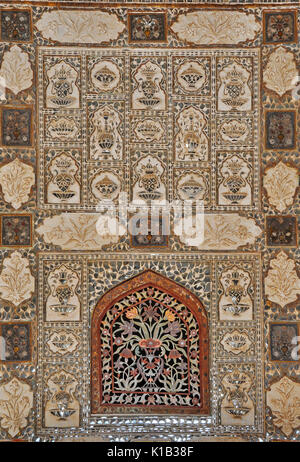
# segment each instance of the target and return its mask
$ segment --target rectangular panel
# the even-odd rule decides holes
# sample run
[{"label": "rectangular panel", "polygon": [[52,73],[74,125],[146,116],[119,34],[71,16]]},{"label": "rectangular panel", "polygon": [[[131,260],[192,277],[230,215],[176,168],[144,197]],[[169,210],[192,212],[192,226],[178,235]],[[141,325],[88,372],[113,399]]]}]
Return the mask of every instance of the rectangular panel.
[{"label": "rectangular panel", "polygon": [[[259,49],[227,49],[175,50],[108,48],[78,48],[39,47],[38,72],[39,96],[38,100],[39,122],[40,189],[38,194],[40,206],[45,209],[93,210],[105,199],[117,200],[121,192],[131,192],[131,200],[196,200],[203,200],[205,210],[259,210],[259,92]],[[76,150],[82,152],[80,164],[76,158]],[[124,183],[124,175],[130,179]]]}]

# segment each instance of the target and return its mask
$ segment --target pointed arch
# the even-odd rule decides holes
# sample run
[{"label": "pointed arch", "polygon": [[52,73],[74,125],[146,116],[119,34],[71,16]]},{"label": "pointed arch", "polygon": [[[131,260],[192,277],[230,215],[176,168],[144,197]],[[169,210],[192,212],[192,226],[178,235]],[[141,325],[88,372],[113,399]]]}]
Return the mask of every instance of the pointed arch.
[{"label": "pointed arch", "polygon": [[106,413],[166,413],[209,414],[209,343],[207,314],[200,300],[186,288],[164,276],[151,270],[147,270],[125,281],[106,292],[99,300],[92,314],[91,335],[91,401],[93,414]]}]

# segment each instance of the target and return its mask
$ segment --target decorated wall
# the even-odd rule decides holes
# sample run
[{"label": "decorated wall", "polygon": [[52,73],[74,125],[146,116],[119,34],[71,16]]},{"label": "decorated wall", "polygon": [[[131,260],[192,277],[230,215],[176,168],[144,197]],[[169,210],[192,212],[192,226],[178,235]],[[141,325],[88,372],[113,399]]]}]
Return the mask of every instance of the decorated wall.
[{"label": "decorated wall", "polygon": [[[0,8],[0,440],[45,441],[288,441],[300,440],[299,298],[300,292],[298,237],[299,190],[299,2],[237,2],[110,3],[81,1],[75,2],[1,2]],[[150,201],[158,205],[148,214]]]}]

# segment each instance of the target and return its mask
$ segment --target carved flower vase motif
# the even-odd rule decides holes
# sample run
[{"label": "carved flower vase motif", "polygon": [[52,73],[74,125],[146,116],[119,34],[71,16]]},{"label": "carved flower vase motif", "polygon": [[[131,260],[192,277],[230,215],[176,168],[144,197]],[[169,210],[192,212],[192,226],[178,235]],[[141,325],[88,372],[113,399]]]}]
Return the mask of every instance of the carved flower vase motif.
[{"label": "carved flower vase motif", "polygon": [[46,88],[46,103],[48,108],[79,108],[80,103],[79,90],[77,85],[78,73],[72,66],[63,60],[62,60],[49,68],[47,75],[49,83]]},{"label": "carved flower vase motif", "polygon": [[219,74],[220,83],[218,93],[218,106],[219,110],[224,111],[239,110],[237,111],[251,110],[252,103],[251,102],[251,92],[248,82],[249,84],[250,73],[242,65],[235,61],[234,60],[231,64],[225,65]]},{"label": "carved flower vase motif", "polygon": [[150,61],[149,61],[139,67],[134,76],[137,87],[132,94],[132,105],[133,109],[156,110],[165,110],[166,100],[166,96],[161,86],[161,83],[164,78],[161,68],[156,64]]},{"label": "carved flower vase motif", "polygon": [[49,165],[49,170],[51,174],[51,178],[48,184],[47,192],[48,203],[80,203],[80,185],[77,179],[78,166],[75,160],[71,156],[66,153],[62,153],[54,158]]},{"label": "carved flower vase motif", "polygon": [[109,60],[102,60],[96,63],[95,63],[91,71],[91,81],[97,90],[103,92],[108,92],[112,91],[119,85],[121,78],[121,74],[119,69],[117,65],[113,62]]},{"label": "carved flower vase motif", "polygon": [[113,200],[117,198],[120,192],[121,188],[121,183],[120,178],[109,170],[105,171],[106,170],[96,173],[91,182],[91,191],[94,197],[99,201],[104,200]]},{"label": "carved flower vase motif", "polygon": [[177,119],[177,125],[179,129],[175,139],[175,154],[178,161],[182,160],[186,161],[191,160],[206,161],[208,158],[208,140],[204,130],[207,124],[207,121],[203,113],[192,106],[181,111]]},{"label": "carved flower vase motif", "polygon": [[235,355],[240,355],[247,352],[250,348],[253,342],[249,338],[248,334],[244,331],[241,331],[237,329],[233,331],[226,333],[221,340],[220,343],[225,351],[231,353]]},{"label": "carved flower vase motif", "polygon": [[223,179],[219,187],[219,204],[224,205],[228,204],[233,205],[251,205],[251,188],[249,184],[248,179],[250,172],[250,167],[246,161],[238,156],[236,155],[228,158],[224,161],[220,170]]},{"label": "carved flower vase motif", "polygon": [[80,303],[79,298],[76,292],[79,282],[79,277],[77,273],[65,265],[63,265],[51,272],[48,277],[48,284],[51,291],[47,299],[46,306],[46,314],[47,320],[79,320],[80,316]]},{"label": "carved flower vase motif", "polygon": [[195,93],[199,91],[205,84],[207,80],[206,72],[204,67],[196,61],[191,61],[189,60],[180,65],[177,71],[176,76],[177,80],[179,84],[184,90],[188,92]]},{"label": "carved flower vase motif", "polygon": [[79,426],[79,410],[80,408],[79,403],[75,397],[76,390],[78,385],[78,382],[74,376],[63,370],[54,374],[49,378],[47,383],[48,387],[48,399],[45,408],[45,427],[59,427],[61,428],[75,426]]},{"label": "carved flower vase motif", "polygon": [[166,195],[166,190],[165,186],[162,181],[162,177],[165,170],[162,164],[156,157],[148,155],[140,160],[137,164],[136,171],[138,178],[133,188],[133,199],[154,200],[165,199]]},{"label": "carved flower vase motif", "polygon": [[105,160],[116,160],[121,159],[123,148],[123,141],[119,131],[119,127],[121,120],[117,111],[107,106],[103,106],[93,114],[92,125],[93,130],[91,135],[90,148],[90,154],[92,159],[96,160],[100,159]]},{"label": "carved flower vase motif", "polygon": [[225,393],[225,396],[221,404],[221,423],[224,425],[254,425],[254,410],[253,403],[248,393],[252,384],[252,379],[248,374],[241,372],[237,369],[235,369],[223,377],[222,386]]},{"label": "carved flower vase motif", "polygon": [[190,200],[194,201],[197,200],[204,200],[208,192],[208,186],[207,181],[204,176],[199,174],[193,173],[188,173],[180,176],[177,183],[177,189],[180,199],[185,200]]},{"label": "carved flower vase motif", "polygon": [[220,320],[252,320],[252,315],[253,303],[249,294],[248,291],[251,281],[250,273],[234,265],[232,268],[225,269],[221,274],[220,281],[223,289],[223,293],[220,298],[219,304],[220,316]]},{"label": "carved flower vase motif", "polygon": [[249,123],[245,120],[241,120],[233,118],[228,119],[221,119],[220,124],[218,128],[218,135],[220,138],[220,144],[238,145],[242,145],[246,144],[251,143],[251,127]]},{"label": "carved flower vase motif", "polygon": [[158,142],[162,139],[165,134],[165,129],[162,125],[160,121],[153,118],[144,118],[137,122],[133,128],[134,135],[135,135],[138,141],[143,142],[151,143],[152,142]]},{"label": "carved flower vase motif", "polygon": [[75,352],[79,344],[77,336],[70,330],[59,330],[53,332],[50,336],[47,342],[47,345],[49,349],[53,354],[63,356]]},{"label": "carved flower vase motif", "polygon": [[79,125],[72,117],[64,116],[55,116],[51,118],[47,127],[47,135],[52,139],[56,141],[58,140],[63,142],[73,140],[78,138],[79,130],[80,130]]}]

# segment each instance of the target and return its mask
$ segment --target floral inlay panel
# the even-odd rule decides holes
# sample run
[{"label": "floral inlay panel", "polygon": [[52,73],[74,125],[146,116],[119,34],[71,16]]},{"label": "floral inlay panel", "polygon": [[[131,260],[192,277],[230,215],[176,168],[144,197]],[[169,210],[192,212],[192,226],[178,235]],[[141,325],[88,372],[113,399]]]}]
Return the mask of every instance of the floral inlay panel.
[{"label": "floral inlay panel", "polygon": [[[138,276],[124,285],[127,294],[120,298],[121,288],[117,288],[100,300],[93,314],[92,326],[93,369],[92,408],[94,412],[113,412],[124,407],[130,412],[137,411],[139,406],[159,412],[169,412],[174,404],[181,412],[208,412],[208,329],[205,311],[200,302],[184,289],[156,273],[148,271]],[[106,308],[106,298],[111,299],[115,291],[119,301]],[[99,352],[101,360],[100,370],[97,366]],[[96,372],[102,375],[97,379]]]}]

